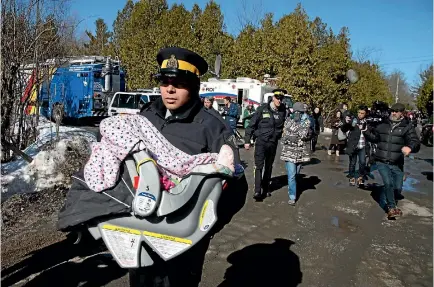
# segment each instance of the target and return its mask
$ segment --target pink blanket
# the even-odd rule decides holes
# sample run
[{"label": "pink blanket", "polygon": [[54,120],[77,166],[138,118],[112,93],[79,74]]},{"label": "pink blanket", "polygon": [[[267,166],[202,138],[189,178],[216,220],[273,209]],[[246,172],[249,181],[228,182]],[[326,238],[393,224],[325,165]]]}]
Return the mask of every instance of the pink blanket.
[{"label": "pink blanket", "polygon": [[214,153],[206,153],[195,155],[189,155],[170,144],[164,136],[151,124],[147,118],[139,115],[130,115],[126,116],[114,116],[103,120],[100,125],[100,132],[102,136],[101,142],[94,143],[92,147],[92,154],[84,169],[84,174],[85,180],[90,189],[98,192],[114,187],[118,179],[120,166],[129,153],[145,149],[156,162],[162,177],[165,176],[178,180],[187,175],[197,166],[215,163],[219,163],[229,168],[233,173],[233,151],[227,146],[223,146],[220,154]]}]

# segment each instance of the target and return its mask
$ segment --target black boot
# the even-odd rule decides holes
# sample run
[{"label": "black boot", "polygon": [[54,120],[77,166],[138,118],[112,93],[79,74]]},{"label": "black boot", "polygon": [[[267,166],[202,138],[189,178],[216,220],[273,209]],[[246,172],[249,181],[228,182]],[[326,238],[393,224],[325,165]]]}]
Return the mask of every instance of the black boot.
[{"label": "black boot", "polygon": [[262,169],[255,169],[255,184],[254,188],[255,192],[253,198],[257,200],[259,200],[263,199],[262,192],[261,194],[262,176]]},{"label": "black boot", "polygon": [[257,200],[261,200],[262,198],[262,194],[258,192],[255,192],[253,198]]}]

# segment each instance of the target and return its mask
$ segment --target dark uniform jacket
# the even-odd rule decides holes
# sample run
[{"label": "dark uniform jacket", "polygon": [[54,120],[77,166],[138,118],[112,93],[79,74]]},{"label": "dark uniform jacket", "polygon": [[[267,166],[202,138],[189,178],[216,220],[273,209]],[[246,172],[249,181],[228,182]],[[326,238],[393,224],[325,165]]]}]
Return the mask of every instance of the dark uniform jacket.
[{"label": "dark uniform jacket", "polygon": [[404,164],[404,156],[401,150],[404,146],[410,147],[412,153],[418,152],[420,148],[420,142],[416,132],[412,124],[407,119],[403,118],[400,122],[394,123],[389,120],[386,120],[378,125],[374,130],[365,132],[365,136],[368,140],[377,144],[377,149],[375,155],[375,160],[389,164],[400,165]]},{"label": "dark uniform jacket", "polygon": [[[233,132],[227,126],[222,118],[206,110],[203,106],[198,97],[190,102],[171,116],[165,119],[166,109],[161,98],[154,102],[144,106],[141,112],[166,138],[173,145],[183,151],[192,155],[202,153],[211,152],[218,153],[223,144],[229,144],[234,150],[236,163],[240,162],[238,150],[233,142],[234,140]],[[101,193],[94,192],[88,188],[83,178],[83,171],[81,171],[72,178],[72,186],[68,192],[65,204],[59,214],[58,229],[66,231],[70,228],[99,216],[110,215],[130,212],[131,208],[121,204]],[[116,186],[106,192],[112,196],[130,206],[133,199],[131,192],[132,188],[131,180],[126,169],[120,170],[120,177]]]},{"label": "dark uniform jacket", "polygon": [[261,140],[262,141],[269,141],[277,143],[281,137],[283,132],[283,127],[285,122],[286,112],[284,105],[281,105],[275,112],[270,106],[270,104],[264,104],[259,107],[252,117],[248,127],[245,132],[245,142],[249,143],[252,136]]}]

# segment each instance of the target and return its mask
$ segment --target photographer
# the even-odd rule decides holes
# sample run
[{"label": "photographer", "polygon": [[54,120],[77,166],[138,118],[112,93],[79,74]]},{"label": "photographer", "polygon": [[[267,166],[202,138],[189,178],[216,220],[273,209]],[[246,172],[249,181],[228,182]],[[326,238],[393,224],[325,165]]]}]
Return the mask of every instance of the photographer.
[{"label": "photographer", "polygon": [[359,168],[358,172],[357,185],[361,186],[364,185],[364,177],[366,173],[366,140],[364,134],[368,129],[368,125],[366,121],[367,110],[367,106],[360,106],[358,110],[358,114],[357,118],[352,119],[350,116],[346,116],[344,125],[342,125],[341,130],[345,133],[350,132],[348,137],[347,148],[347,153],[349,156],[349,168],[350,186],[356,186],[356,181],[355,174],[356,176],[355,168],[357,161],[357,157],[359,160]]}]

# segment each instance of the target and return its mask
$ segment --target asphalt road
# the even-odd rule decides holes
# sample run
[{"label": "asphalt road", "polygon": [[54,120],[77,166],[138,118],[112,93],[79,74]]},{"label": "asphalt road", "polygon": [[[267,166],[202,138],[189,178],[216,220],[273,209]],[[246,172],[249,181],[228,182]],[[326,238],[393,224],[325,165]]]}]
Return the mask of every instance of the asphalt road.
[{"label": "asphalt road", "polygon": [[[374,198],[382,183],[377,173],[373,172],[374,179],[369,179],[370,187],[364,190],[349,186],[346,176],[348,169],[348,157],[344,155],[340,157],[328,156],[325,150],[319,150],[314,154],[312,162],[302,167],[299,183],[299,199],[295,207],[288,206],[287,179],[283,162],[277,156],[274,166],[272,184],[274,190],[271,197],[259,202],[253,201],[253,151],[241,150],[241,156],[248,166],[246,173],[250,190],[240,203],[241,208],[212,240],[205,257],[201,283],[201,287],[228,286],[390,286],[433,286],[433,215],[433,161],[432,148],[422,147],[417,159],[407,159],[405,167],[407,178],[404,184],[404,199],[398,203],[405,215],[397,220],[388,220]],[[64,235],[54,231],[49,220],[45,225],[33,229],[31,234],[23,235],[21,240],[28,241],[29,251],[24,253],[11,247],[1,256],[16,256],[15,262],[2,271],[2,284],[21,286],[128,286],[128,276],[125,270],[120,269],[107,255],[88,256],[92,253],[71,248],[64,240]],[[318,145],[327,145],[329,138],[322,135]]]}]

